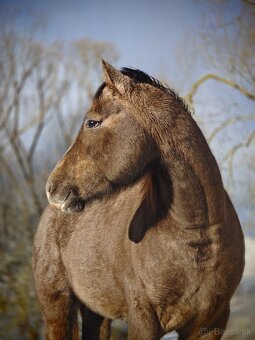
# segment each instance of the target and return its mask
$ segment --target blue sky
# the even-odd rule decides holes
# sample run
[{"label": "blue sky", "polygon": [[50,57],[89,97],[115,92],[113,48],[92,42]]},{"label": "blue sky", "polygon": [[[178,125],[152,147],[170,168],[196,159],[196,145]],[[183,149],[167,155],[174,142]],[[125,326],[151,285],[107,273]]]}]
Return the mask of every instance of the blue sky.
[{"label": "blue sky", "polygon": [[[131,0],[127,1],[115,0],[106,0],[102,1],[96,0],[46,0],[42,1],[30,0],[0,0],[0,6],[3,13],[8,9],[21,9],[19,23],[21,30],[32,22],[36,17],[40,16],[46,20],[45,28],[40,38],[47,41],[52,41],[57,39],[66,40],[72,40],[87,37],[97,40],[110,41],[115,45],[120,56],[118,66],[133,66],[144,70],[154,75],[166,73],[166,78],[177,80],[183,72],[182,67],[179,62],[180,54],[188,56],[190,41],[198,35],[202,24],[210,25],[210,22],[205,20],[211,12],[219,8],[228,21],[240,11],[241,4],[239,0],[235,0],[225,3],[215,1],[195,0]],[[191,79],[204,72],[198,55],[192,55],[193,71],[190,75]]]}]

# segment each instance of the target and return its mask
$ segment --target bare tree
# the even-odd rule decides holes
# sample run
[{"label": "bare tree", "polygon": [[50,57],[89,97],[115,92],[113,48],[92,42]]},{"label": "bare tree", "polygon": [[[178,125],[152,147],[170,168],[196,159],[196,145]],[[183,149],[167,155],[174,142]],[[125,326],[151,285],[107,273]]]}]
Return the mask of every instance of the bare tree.
[{"label": "bare tree", "polygon": [[69,93],[73,93],[73,98],[71,102],[69,98],[63,102],[59,102],[56,106],[57,119],[64,142],[66,147],[70,145],[76,127],[81,118],[81,115],[85,114],[87,106],[91,101],[95,92],[96,88],[102,80],[101,77],[100,62],[103,56],[107,60],[117,61],[118,55],[113,44],[109,42],[101,42],[94,41],[88,38],[73,41],[70,45],[65,47],[65,52],[66,54],[63,61],[63,68],[65,69],[65,73],[66,80],[70,87],[69,89]]},{"label": "bare tree", "polygon": [[[42,213],[42,205],[36,187],[34,168],[34,156],[37,145],[45,123],[46,116],[51,106],[59,99],[56,92],[47,97],[45,95],[45,88],[55,75],[53,69],[54,65],[50,59],[46,57],[44,49],[38,44],[29,40],[25,37],[21,37],[13,32],[10,34],[3,32],[1,39],[1,61],[2,69],[1,96],[0,100],[1,110],[0,131],[1,129],[1,157],[6,169],[10,155],[15,157],[15,163],[12,163],[12,167],[15,166],[16,174],[20,171],[27,186],[28,191],[38,214]],[[27,125],[27,117],[24,117],[24,107],[28,91],[32,92],[33,85],[34,106],[33,115],[27,113],[27,116],[32,116],[30,121],[28,125],[34,129],[30,144],[24,142],[21,132],[24,128],[24,121]],[[12,182],[17,189],[18,182],[14,183],[12,175]],[[63,90],[64,86],[61,84],[59,89]],[[10,176],[10,171],[6,171],[6,175]]]},{"label": "bare tree", "polygon": [[[189,93],[184,97],[192,107],[195,105],[194,101],[195,96],[203,85],[210,81],[223,84],[240,92],[246,98],[255,102],[255,37],[254,33],[255,15],[255,9],[254,2],[244,0],[240,14],[228,22],[224,18],[224,11],[211,13],[210,17],[206,19],[211,23],[205,26],[199,39],[198,45],[202,46],[201,53],[212,70],[212,72],[206,74],[192,84]],[[243,109],[242,114],[238,114],[231,117],[227,117],[213,130],[209,136],[209,142],[213,141],[215,137],[227,128],[241,122],[255,122],[255,112],[248,114]],[[255,138],[255,129],[247,135],[245,140],[233,144],[231,149],[224,156],[223,161],[228,163],[229,175],[233,177],[233,160],[238,150],[252,145]],[[221,1],[226,7],[231,3],[227,0]]]},{"label": "bare tree", "polygon": [[[5,317],[1,316],[0,327],[0,337],[23,335],[23,339],[36,339],[40,331],[41,321],[37,306],[33,285],[31,266],[31,254],[32,240],[39,217],[46,203],[44,190],[45,180],[54,164],[61,154],[70,144],[78,124],[86,111],[90,99],[100,81],[99,72],[100,58],[104,57],[112,61],[117,58],[116,50],[112,44],[105,42],[98,42],[87,39],[83,39],[69,43],[57,42],[50,44],[43,44],[36,40],[32,30],[25,35],[20,34],[14,22],[10,22],[0,32],[0,187],[1,191],[0,202],[0,251],[1,255],[0,276],[0,312],[4,313]],[[1,329],[5,330],[2,335]]]}]

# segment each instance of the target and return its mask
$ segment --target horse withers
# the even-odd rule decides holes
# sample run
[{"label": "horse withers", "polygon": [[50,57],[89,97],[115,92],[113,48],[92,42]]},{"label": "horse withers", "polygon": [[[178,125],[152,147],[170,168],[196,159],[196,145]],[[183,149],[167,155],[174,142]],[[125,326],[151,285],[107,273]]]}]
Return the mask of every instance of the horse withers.
[{"label": "horse withers", "polygon": [[121,319],[128,322],[128,340],[156,340],[172,330],[177,330],[180,339],[220,339],[226,327],[230,310],[230,300],[241,279],[244,266],[244,240],[239,221],[232,204],[223,186],[218,166],[202,133],[182,100],[170,89],[141,71],[125,68],[120,71],[103,61],[104,82],[98,90],[77,136],[74,142],[58,163],[48,179],[46,187],[49,204],[42,217],[35,238],[33,264],[36,289],[46,327],[46,339],[78,339],[77,313],[79,308],[82,316],[82,339],[110,339],[110,320]]}]

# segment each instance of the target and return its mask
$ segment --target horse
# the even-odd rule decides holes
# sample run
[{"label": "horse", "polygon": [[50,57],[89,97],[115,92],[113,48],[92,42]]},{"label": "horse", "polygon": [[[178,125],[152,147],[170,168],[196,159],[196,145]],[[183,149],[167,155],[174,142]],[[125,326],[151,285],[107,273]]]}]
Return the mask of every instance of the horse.
[{"label": "horse", "polygon": [[34,242],[33,269],[37,294],[46,328],[46,339],[79,339],[77,316],[80,309],[82,320],[82,340],[109,340],[111,320],[122,319],[128,323],[128,340],[158,340],[165,334],[174,330],[178,332],[180,339],[221,339],[230,314],[230,300],[241,279],[244,266],[244,238],[236,212],[224,187],[218,165],[201,131],[184,102],[174,91],[142,71],[130,68],[117,69],[102,60],[104,81],[96,93],[75,140],[54,168],[46,183],[46,191],[49,203],[41,218]]}]

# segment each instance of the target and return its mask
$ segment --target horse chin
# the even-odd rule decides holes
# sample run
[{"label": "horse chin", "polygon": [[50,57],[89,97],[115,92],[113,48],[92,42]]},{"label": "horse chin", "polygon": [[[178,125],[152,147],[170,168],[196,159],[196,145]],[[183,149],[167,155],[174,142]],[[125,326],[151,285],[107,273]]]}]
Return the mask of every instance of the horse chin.
[{"label": "horse chin", "polygon": [[69,200],[66,200],[61,206],[61,210],[66,213],[78,213],[83,211],[85,206],[85,202],[83,199],[79,198],[73,198]]}]

